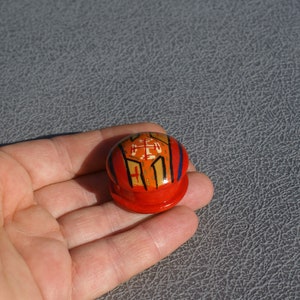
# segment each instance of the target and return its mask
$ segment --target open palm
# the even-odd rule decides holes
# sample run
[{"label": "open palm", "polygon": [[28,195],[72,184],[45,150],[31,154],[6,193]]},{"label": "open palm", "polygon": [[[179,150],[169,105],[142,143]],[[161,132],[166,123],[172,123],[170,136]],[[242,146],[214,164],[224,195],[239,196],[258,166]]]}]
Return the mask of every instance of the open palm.
[{"label": "open palm", "polygon": [[154,124],[144,123],[140,124],[115,127],[97,131],[21,143],[0,148],[0,299],[92,299],[105,293],[132,276],[152,265],[170,253],[191,237],[197,228],[198,220],[193,211],[205,205],[210,201],[213,191],[211,182],[204,174],[196,173],[191,164],[189,168],[189,187],[185,197],[178,206],[166,212],[152,216],[133,213],[123,210],[110,201],[107,185],[108,181],[105,170],[105,159],[110,147],[122,136],[141,131],[164,131],[161,127]]}]

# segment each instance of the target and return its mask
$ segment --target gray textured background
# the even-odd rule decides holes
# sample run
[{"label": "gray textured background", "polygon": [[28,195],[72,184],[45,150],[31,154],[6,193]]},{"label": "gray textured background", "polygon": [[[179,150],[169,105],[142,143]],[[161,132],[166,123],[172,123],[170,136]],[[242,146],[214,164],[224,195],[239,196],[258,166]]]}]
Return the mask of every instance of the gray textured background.
[{"label": "gray textured background", "polygon": [[156,121],[186,145],[192,160],[200,170],[208,174],[214,182],[216,191],[212,204],[198,213],[202,223],[194,238],[166,259],[101,298],[106,299],[135,299],[300,299],[300,253],[299,249],[300,193],[300,1],[258,1],[187,1],[112,0],[100,1],[59,1],[18,0],[0,2],[0,144],[9,143],[47,135],[81,131],[137,121]]}]

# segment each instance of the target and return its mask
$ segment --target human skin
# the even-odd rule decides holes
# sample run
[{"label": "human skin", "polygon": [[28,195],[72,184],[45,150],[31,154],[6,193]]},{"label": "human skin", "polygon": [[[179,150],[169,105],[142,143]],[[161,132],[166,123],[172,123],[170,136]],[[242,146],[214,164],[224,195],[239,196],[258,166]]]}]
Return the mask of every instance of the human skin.
[{"label": "human skin", "polygon": [[198,226],[198,219],[194,211],[208,204],[213,196],[213,185],[206,175],[196,172],[191,162],[188,169],[189,185],[186,195],[175,208],[156,215],[144,215],[126,211],[112,203],[108,190],[108,180],[105,169],[105,160],[110,147],[123,136],[142,131],[165,132],[161,126],[151,123],[143,123],[114,127],[82,133],[26,142],[0,147],[0,299],[93,299],[102,295],[133,276],[151,266],[174,251],[194,234]]}]

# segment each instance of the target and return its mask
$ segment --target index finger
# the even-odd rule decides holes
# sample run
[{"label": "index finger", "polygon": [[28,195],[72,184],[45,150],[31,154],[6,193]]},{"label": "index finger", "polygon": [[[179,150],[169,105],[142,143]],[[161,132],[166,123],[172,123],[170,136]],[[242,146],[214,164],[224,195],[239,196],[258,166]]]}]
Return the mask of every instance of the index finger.
[{"label": "index finger", "polygon": [[126,125],[112,127],[83,133],[59,136],[49,139],[44,139],[19,143],[2,147],[1,150],[13,157],[16,161],[26,169],[32,181],[33,191],[51,184],[69,180],[78,176],[98,171],[105,168],[106,157],[111,147],[121,138],[130,134],[145,131],[165,132],[161,126],[153,123],[140,123],[136,124]]}]

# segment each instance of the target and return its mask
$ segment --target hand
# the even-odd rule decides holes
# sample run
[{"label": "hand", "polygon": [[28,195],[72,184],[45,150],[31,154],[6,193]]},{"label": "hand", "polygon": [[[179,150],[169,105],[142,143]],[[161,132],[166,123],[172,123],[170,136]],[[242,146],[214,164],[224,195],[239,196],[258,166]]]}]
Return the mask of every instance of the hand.
[{"label": "hand", "polygon": [[105,160],[108,150],[121,137],[138,131],[155,131],[164,132],[160,126],[153,124],[135,124],[78,134],[20,143],[0,148],[0,299],[93,299],[107,292],[132,276],[151,266],[170,253],[191,237],[197,228],[198,220],[193,210],[203,207],[211,200],[213,189],[211,182],[204,174],[196,173],[194,168],[190,163],[189,170],[189,188],[184,198],[177,207],[163,213],[152,216],[127,212],[116,206],[110,199],[107,187],[108,181],[105,170]]}]

